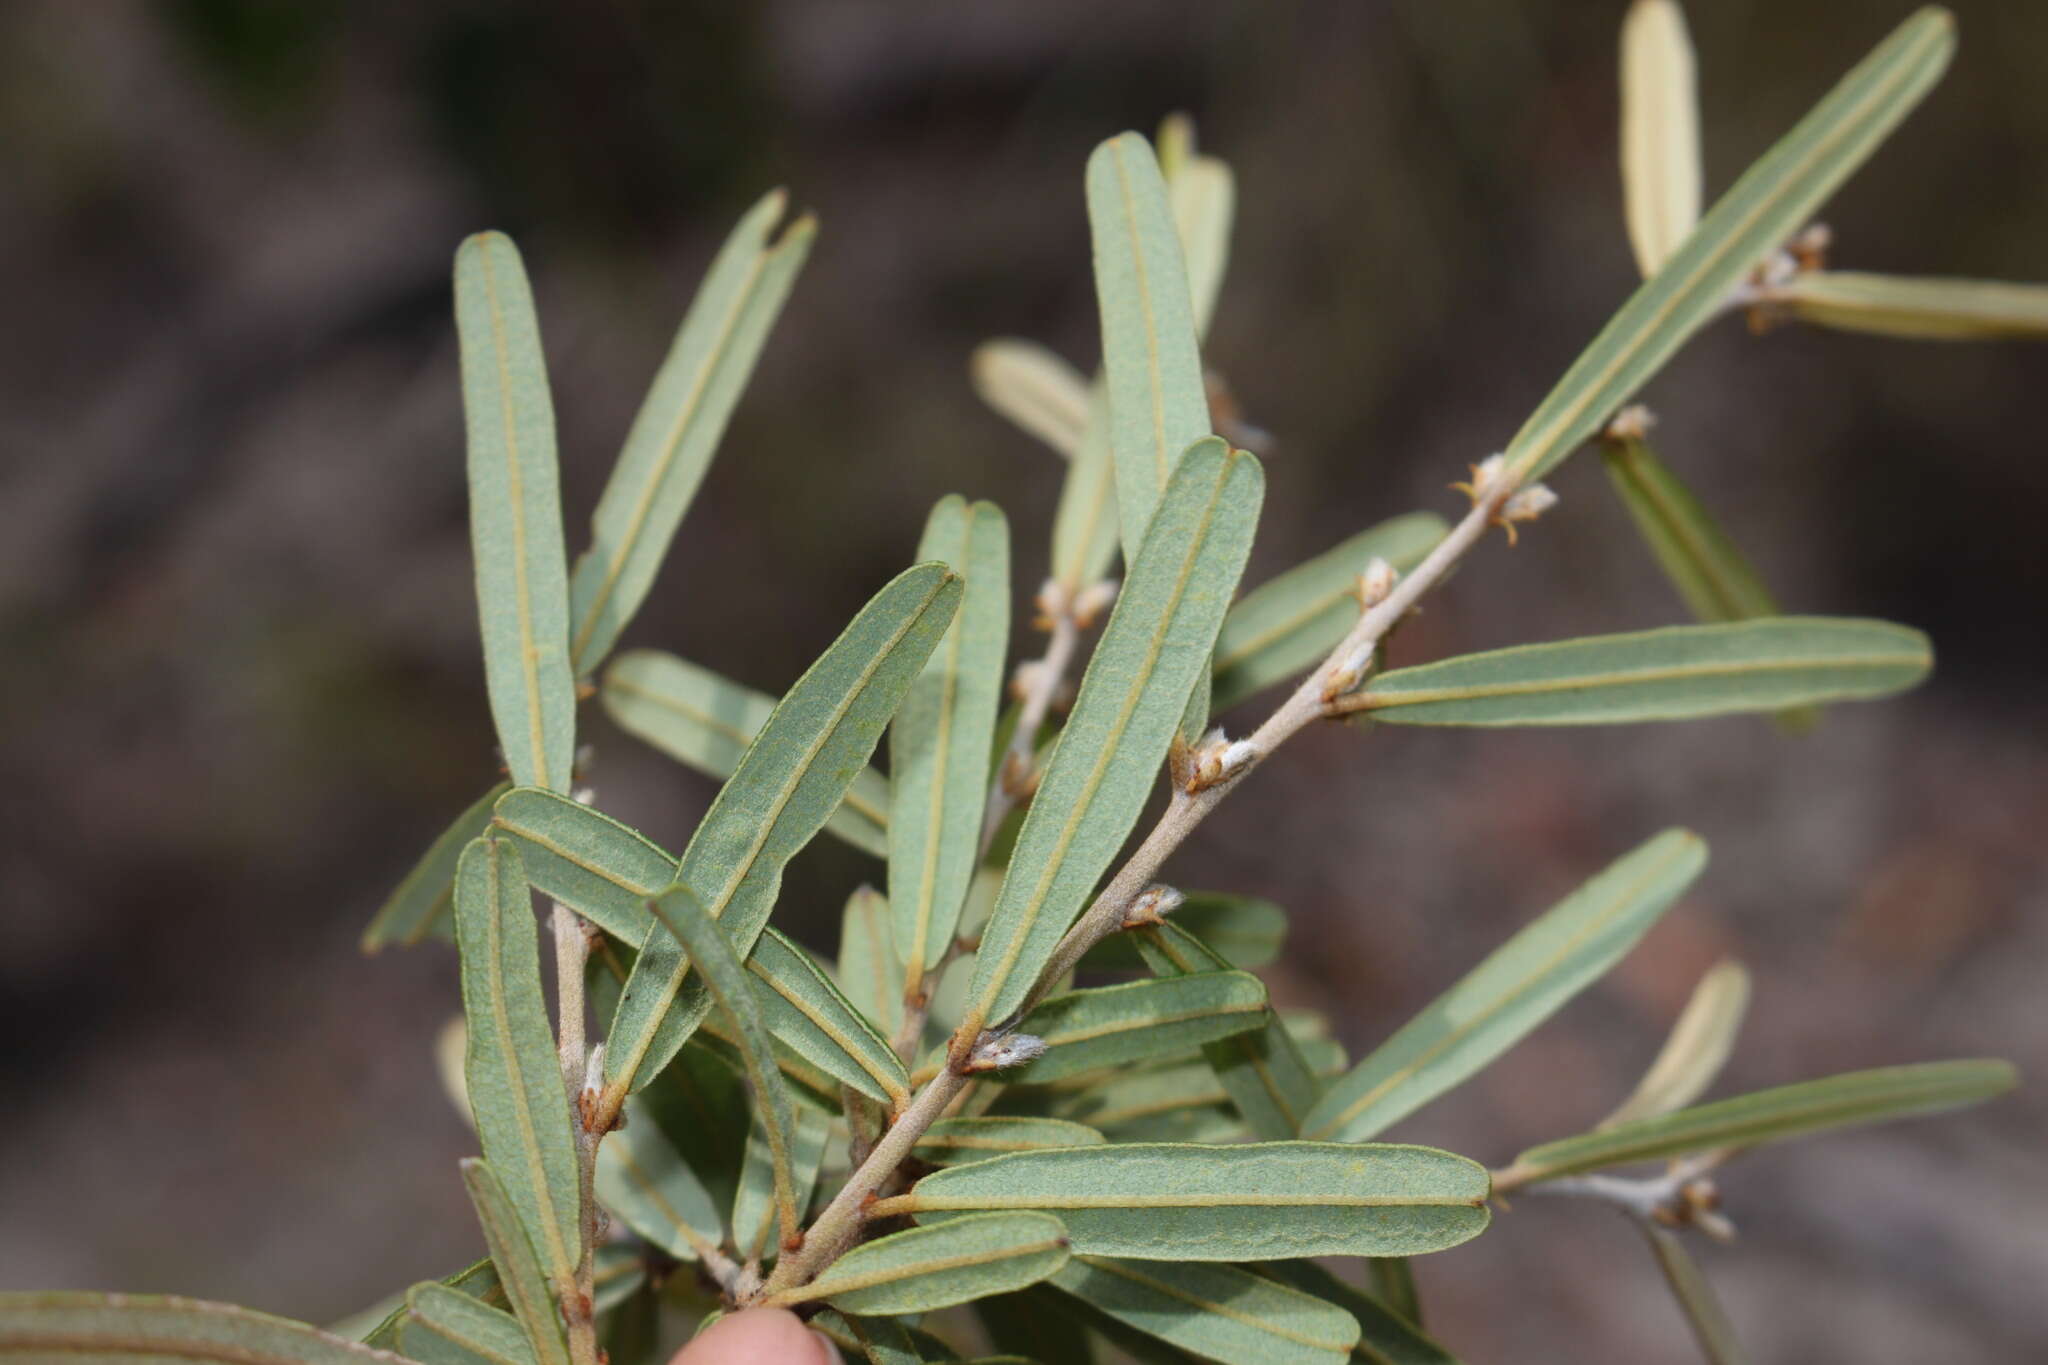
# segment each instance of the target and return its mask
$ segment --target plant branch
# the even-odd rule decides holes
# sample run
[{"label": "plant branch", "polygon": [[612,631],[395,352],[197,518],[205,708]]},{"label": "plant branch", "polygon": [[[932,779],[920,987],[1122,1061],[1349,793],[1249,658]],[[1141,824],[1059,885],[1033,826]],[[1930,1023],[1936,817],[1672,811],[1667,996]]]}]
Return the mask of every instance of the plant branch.
[{"label": "plant branch", "polygon": [[[1332,713],[1328,690],[1334,677],[1367,644],[1375,645],[1481,540],[1515,486],[1505,476],[1480,492],[1466,516],[1386,598],[1364,612],[1355,627],[1252,736],[1253,760],[1221,781],[1176,792],[1155,828],[1060,943],[1018,1015],[1029,1009],[1097,941],[1121,927],[1124,915],[1166,859],[1261,757],[1314,721]],[[784,1255],[755,1299],[806,1284],[857,1241],[874,1200],[917,1141],[975,1078],[966,1065],[975,1047],[997,1029],[974,1039],[954,1038],[945,1066],[929,1079],[810,1228],[799,1251]],[[1046,684],[1026,700],[1043,696],[1039,720],[1052,692]],[[1028,734],[1021,715],[1017,734]]]},{"label": "plant branch", "polygon": [[574,911],[556,901],[551,907],[550,922],[555,952],[558,1015],[557,1030],[558,1059],[570,1108],[578,1160],[581,1245],[573,1291],[562,1294],[562,1307],[572,1365],[597,1365],[598,1354],[593,1313],[595,1250],[602,1238],[604,1217],[594,1193],[594,1171],[597,1149],[605,1130],[592,1128],[588,1107],[582,1102],[592,1058],[587,1045],[585,979],[590,944],[589,927]]},{"label": "plant branch", "polygon": [[1037,598],[1049,637],[1043,656],[1022,670],[1024,686],[1018,719],[992,784],[983,824],[980,852],[985,855],[1003,821],[1030,790],[1035,737],[1042,726],[1077,651],[1081,627],[1073,597],[1049,582]]},{"label": "plant branch", "polygon": [[944,1112],[955,1096],[973,1077],[964,1070],[964,1053],[957,1066],[950,1061],[926,1085],[878,1141],[870,1153],[804,1235],[802,1248],[782,1256],[756,1298],[806,1284],[853,1244],[867,1218],[867,1206],[906,1157],[915,1143]]}]

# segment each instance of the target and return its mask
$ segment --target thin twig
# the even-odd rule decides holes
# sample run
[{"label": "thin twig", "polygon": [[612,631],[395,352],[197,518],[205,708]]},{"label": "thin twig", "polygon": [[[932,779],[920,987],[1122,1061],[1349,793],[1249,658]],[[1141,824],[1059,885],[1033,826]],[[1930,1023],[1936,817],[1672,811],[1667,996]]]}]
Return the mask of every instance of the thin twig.
[{"label": "thin twig", "polygon": [[571,1111],[578,1158],[581,1245],[574,1292],[561,1297],[572,1365],[597,1365],[598,1355],[593,1314],[595,1250],[602,1238],[602,1214],[594,1193],[594,1165],[603,1130],[592,1131],[583,1097],[591,1058],[587,1047],[585,977],[590,942],[588,926],[573,910],[555,901],[549,915],[555,951],[558,1014],[557,1029],[558,1059]]}]

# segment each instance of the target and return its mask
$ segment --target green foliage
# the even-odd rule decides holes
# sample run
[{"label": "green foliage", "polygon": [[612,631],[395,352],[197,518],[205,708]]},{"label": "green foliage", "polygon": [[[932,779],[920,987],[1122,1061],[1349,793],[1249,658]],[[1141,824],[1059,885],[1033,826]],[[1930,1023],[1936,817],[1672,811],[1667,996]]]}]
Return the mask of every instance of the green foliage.
[{"label": "green foliage", "polygon": [[[1254,968],[1279,954],[1287,912],[1252,895],[1184,894],[1160,881],[1172,854],[1275,750],[1323,720],[1481,726],[1635,722],[1790,709],[1888,694],[1921,682],[1932,664],[1925,637],[1886,622],[1785,616],[1728,531],[1648,446],[1648,413],[1621,410],[1693,334],[1727,311],[1891,334],[1953,338],[2043,332],[2042,288],[1820,271],[1805,220],[1929,90],[1953,50],[1952,21],[1936,9],[1911,17],[1702,216],[1693,56],[1675,0],[1636,0],[1623,31],[1623,163],[1630,243],[1647,277],[1497,458],[1475,465],[1470,511],[1394,515],[1234,601],[1264,495],[1255,437],[1211,399],[1202,346],[1227,266],[1235,181],[1181,118],[1103,143],[1085,169],[1105,367],[1092,381],[1032,342],[988,342],[972,362],[981,395],[1065,460],[1046,585],[1035,597],[1044,655],[1010,674],[1010,528],[993,504],[941,498],[912,557],[779,700],[655,649],[607,656],[649,590],[815,234],[807,216],[775,238],[780,191],[751,209],[713,262],[593,512],[591,542],[567,573],[551,405],[533,303],[516,248],[494,233],[461,247],[455,284],[484,677],[508,775],[434,841],[365,933],[367,949],[455,932],[468,1044],[461,1084],[485,1156],[461,1164],[490,1259],[357,1315],[362,1343],[213,1303],[107,1295],[0,1295],[0,1359],[455,1362],[640,1365],[656,1360],[664,1312],[796,1304],[849,1355],[880,1365],[959,1357],[916,1319],[970,1302],[999,1359],[1089,1362],[1098,1337],[1143,1361],[1455,1363],[1427,1332],[1408,1261],[1486,1233],[1496,1197],[1530,1188],[1610,1202],[1634,1217],[1709,1359],[1739,1359],[1730,1321],[1681,1243],[1687,1230],[1724,1231],[1713,1184],[1724,1162],[1763,1143],[1980,1102],[2015,1084],[2004,1062],[1943,1062],[1859,1072],[1702,1104],[1737,1039],[1750,983],[1733,962],[1709,971],[1636,1090],[1583,1134],[1536,1145],[1496,1172],[1452,1152],[1371,1140],[1489,1065],[1610,970],[1704,869],[1705,845],[1680,829],[1653,836],[1533,920],[1352,1067],[1320,1018],[1273,1010]],[[1596,441],[1630,517],[1700,624],[1509,647],[1379,672],[1392,631],[1502,524],[1512,536],[1556,501],[1535,480]],[[601,672],[599,703],[627,734],[722,783],[679,858],[572,789],[577,687]],[[822,829],[887,862],[887,887],[852,890],[828,961],[771,926],[786,865]],[[1210,711],[1299,680],[1247,738],[1201,733]],[[538,951],[533,892],[552,901],[554,1026]],[[1610,1168],[1668,1160],[1661,1176],[1612,1175]],[[1342,1276],[1306,1257],[1366,1258]],[[1083,638],[1115,600],[1084,668]],[[887,774],[869,765],[888,728]]]}]

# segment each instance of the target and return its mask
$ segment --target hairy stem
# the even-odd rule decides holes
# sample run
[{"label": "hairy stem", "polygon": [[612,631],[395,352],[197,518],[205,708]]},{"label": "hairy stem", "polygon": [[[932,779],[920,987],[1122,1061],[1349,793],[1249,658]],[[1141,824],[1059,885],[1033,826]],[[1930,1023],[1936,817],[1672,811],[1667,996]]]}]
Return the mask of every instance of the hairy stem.
[{"label": "hairy stem", "polygon": [[806,1284],[854,1244],[867,1217],[867,1206],[906,1157],[917,1140],[940,1118],[956,1094],[971,1080],[969,1074],[950,1064],[938,1072],[899,1116],[805,1234],[801,1248],[780,1258],[772,1275],[755,1297],[759,1297]]},{"label": "hairy stem", "polygon": [[561,1298],[572,1365],[598,1365],[598,1352],[593,1311],[595,1251],[603,1231],[603,1215],[594,1193],[594,1161],[605,1129],[591,1129],[582,1099],[589,1062],[586,1027],[585,973],[589,951],[589,928],[575,912],[555,901],[549,914],[555,953],[558,1013],[557,1036],[559,1063],[570,1106],[578,1159],[581,1245],[574,1290]]}]

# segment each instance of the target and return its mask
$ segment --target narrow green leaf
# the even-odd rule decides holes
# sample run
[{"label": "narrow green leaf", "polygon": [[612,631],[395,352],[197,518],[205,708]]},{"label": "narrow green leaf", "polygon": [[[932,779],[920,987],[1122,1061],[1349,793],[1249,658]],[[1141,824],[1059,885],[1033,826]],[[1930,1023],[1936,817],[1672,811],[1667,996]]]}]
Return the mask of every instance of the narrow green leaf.
[{"label": "narrow green leaf", "polygon": [[1098,146],[1087,164],[1086,187],[1110,410],[1116,497],[1126,562],[1134,562],[1156,508],[1182,454],[1212,430],[1185,265],[1165,184],[1150,146],[1140,134],[1127,132]]},{"label": "narrow green leaf", "polygon": [[[708,1038],[687,1044],[668,1068],[628,1103],[628,1113],[645,1114],[704,1190],[712,1210],[729,1210],[738,1182],[748,1136],[748,1103],[740,1067],[713,1049]],[[691,1225],[717,1231],[716,1213],[708,1223]],[[617,1137],[606,1140],[607,1149]]]},{"label": "narrow green leaf", "polygon": [[[557,1307],[557,1291],[550,1286],[548,1274],[502,1181],[487,1160],[472,1158],[460,1162],[463,1181],[476,1211],[489,1255],[513,1314],[524,1329],[540,1365],[568,1365],[569,1356]],[[560,1292],[575,1292],[572,1282]]]},{"label": "narrow green leaf", "polygon": [[1688,831],[1668,830],[1623,856],[1508,940],[1329,1089],[1306,1119],[1302,1132],[1316,1138],[1365,1141],[1488,1065],[1621,959],[1705,866],[1706,846]]},{"label": "narrow green leaf", "polygon": [[624,1242],[612,1242],[595,1249],[592,1275],[594,1312],[603,1314],[617,1307],[628,1298],[638,1293],[648,1282],[648,1256],[642,1247]]},{"label": "narrow green leaf", "polygon": [[[717,1244],[723,1236],[718,1205],[710,1191],[646,1105],[636,1102],[626,1105],[628,1121],[623,1129],[608,1136],[598,1149],[594,1190],[604,1206],[642,1237],[681,1261],[698,1261],[703,1246]],[[685,1070],[680,1060],[672,1071]]]},{"label": "narrow green leaf", "polygon": [[1379,523],[1252,590],[1229,610],[1218,638],[1214,657],[1215,693],[1212,706],[1219,712],[1244,700],[1271,685],[1297,675],[1322,660],[1357,622],[1360,610],[1356,593],[1359,577],[1373,558],[1384,558],[1396,571],[1406,572],[1425,557],[1449,528],[1442,518],[1430,513],[1413,513]]},{"label": "narrow green leaf", "polygon": [[1868,157],[1938,79],[1954,51],[1954,21],[1947,11],[1930,6],[1904,22],[1731,187],[1663,265],[1620,309],[1511,440],[1505,460],[1512,475],[1525,481],[1541,478],[1602,426],[1688,338],[1716,315],[1745,275],[1805,222],[1814,210]]},{"label": "narrow green leaf", "polygon": [[[696,968],[698,982],[731,1026],[754,1100],[754,1110],[771,1154],[776,1206],[782,1238],[788,1239],[797,1233],[801,1214],[791,1173],[790,1148],[796,1121],[751,980],[726,933],[686,885],[680,882],[648,905],[651,912],[686,955],[685,961]],[[632,981],[639,979],[648,953],[643,949],[621,1006],[622,1015],[631,1001]]]},{"label": "narrow green leaf", "polygon": [[933,1124],[913,1145],[913,1156],[929,1165],[942,1166],[962,1164],[1012,1152],[1099,1145],[1104,1141],[1103,1135],[1095,1129],[1079,1123],[1051,1117],[1007,1116],[944,1118]]},{"label": "narrow green leaf", "polygon": [[825,1300],[843,1312],[892,1315],[921,1313],[1023,1288],[1056,1272],[1068,1259],[1067,1241],[1059,1219],[1043,1214],[1006,1212],[968,1216],[889,1235],[859,1246],[836,1261],[809,1284],[770,1298],[771,1305]]},{"label": "narrow green leaf", "polygon": [[1697,718],[1886,696],[1916,685],[1933,665],[1927,637],[1909,628],[1873,620],[1792,616],[1726,624],[1675,627],[1507,648],[1382,674],[1361,697],[1357,713],[1385,723],[1484,726],[1601,724]]},{"label": "narrow green leaf", "polygon": [[[678,882],[689,888],[739,955],[750,951],[774,903],[785,864],[820,829],[868,758],[888,720],[949,623],[961,591],[959,579],[942,565],[926,564],[909,569],[883,588],[781,701],[696,829],[678,867]],[[686,981],[689,964],[670,935],[650,930],[612,1025],[605,1060],[607,1090],[637,1089],[661,1069],[701,1021],[710,1003],[700,983]]]},{"label": "narrow green leaf", "polygon": [[1739,963],[1724,959],[1702,977],[1660,1052],[1631,1095],[1598,1126],[1608,1128],[1629,1121],[1666,1114],[1690,1104],[1704,1092],[1724,1067],[1749,1001],[1750,975]]},{"label": "narrow green leaf", "polygon": [[536,1356],[519,1323],[510,1313],[484,1305],[473,1298],[433,1281],[416,1285],[406,1296],[405,1314],[400,1329],[400,1348],[407,1357],[424,1365],[534,1365]]},{"label": "narrow green leaf", "polygon": [[1112,453],[1110,403],[1107,384],[1099,377],[1090,389],[1087,424],[1064,479],[1053,526],[1050,564],[1052,581],[1071,599],[1086,587],[1105,578],[1118,551],[1120,527],[1115,494],[1116,469]]},{"label": "narrow green leaf", "polygon": [[[1204,1045],[1203,1056],[1245,1123],[1260,1139],[1277,1140],[1300,1136],[1302,1122],[1323,1091],[1323,1085],[1283,1021],[1268,1008],[1258,1029]],[[1181,911],[1175,911],[1175,919],[1135,934],[1138,948],[1153,971],[1163,977],[1223,967],[1225,959],[1178,921]]]},{"label": "narrow green leaf", "polygon": [[1654,275],[1691,231],[1699,217],[1702,180],[1694,56],[1682,11],[1676,0],[1635,0],[1624,21],[1621,40],[1621,164],[1628,234],[1640,271],[1646,277]]},{"label": "narrow green leaf", "polygon": [[1603,443],[1603,456],[1614,487],[1664,571],[1696,617],[1705,622],[1731,622],[1778,614],[1778,604],[1748,559],[1645,442],[1634,438]]},{"label": "narrow green leaf", "polygon": [[[777,1195],[773,1147],[757,1114],[749,1130],[746,1154],[731,1212],[732,1242],[744,1257],[774,1259],[779,1249],[777,1238]],[[831,1134],[831,1124],[822,1111],[802,1107],[794,1111],[795,1125],[788,1149],[792,1197],[799,1210],[807,1206],[815,1189]]]},{"label": "narrow green leaf", "polygon": [[973,1303],[973,1311],[994,1348],[1010,1351],[1026,1359],[1066,1365],[1096,1365],[1096,1358],[1085,1323],[1045,1286],[1016,1293],[983,1297]]},{"label": "narrow green leaf", "polygon": [[[788,1088],[791,1099],[798,1104],[828,1114],[839,1114],[842,1101],[842,1083],[771,1034],[770,1040],[774,1065]],[[744,1064],[738,1048],[736,1032],[726,1018],[714,1011],[705,1017],[698,1035],[704,1039],[707,1050],[737,1071],[744,1072]]]},{"label": "narrow green leaf", "polygon": [[1709,1365],[1743,1365],[1747,1359],[1711,1286],[1676,1235],[1650,1222],[1639,1224],[1680,1309]]},{"label": "narrow green leaf", "polygon": [[1227,1365],[1266,1365],[1278,1361],[1346,1365],[1359,1335],[1359,1325],[1346,1310],[1237,1266],[1153,1260],[1134,1262],[1095,1256],[1076,1256],[1051,1280],[1055,1287],[1097,1310],[1181,1349]]},{"label": "narrow green leaf", "polygon": [[[1275,961],[1286,934],[1287,914],[1279,905],[1264,899],[1227,893],[1187,892],[1185,901],[1172,912],[1171,924],[1207,945],[1225,967],[1258,967]],[[1145,965],[1134,934],[1118,933],[1105,938],[1078,964],[1081,971],[1116,971],[1138,969]]]},{"label": "narrow green leaf", "polygon": [[1368,1258],[1367,1263],[1373,1294],[1393,1312],[1411,1324],[1420,1327],[1422,1323],[1421,1305],[1411,1265],[1408,1258]]},{"label": "narrow green leaf", "polygon": [[431,934],[452,935],[452,903],[454,874],[460,855],[469,841],[486,830],[493,804],[509,785],[499,783],[466,810],[438,836],[381,907],[365,931],[360,944],[363,951],[371,954],[388,945],[413,946]]},{"label": "narrow green leaf", "polygon": [[1802,273],[1763,292],[1761,302],[1767,313],[1785,312],[1802,321],[1841,330],[1920,339],[1965,340],[2048,337],[2048,286],[1951,278],[1913,278],[1849,272],[1814,271]]},{"label": "narrow green leaf", "polygon": [[1042,1039],[1047,1050],[1028,1064],[998,1074],[1007,1082],[1023,1084],[1041,1083],[1105,1067],[1119,1067],[1186,1051],[1207,1042],[1261,1027],[1268,1015],[1265,985],[1254,975],[1240,971],[1210,971],[1068,992],[1040,1002],[1018,1025],[1019,1031]]},{"label": "narrow green leaf", "polygon": [[2003,1093],[2017,1084],[2013,1065],[1999,1060],[1961,1060],[1873,1069],[1775,1088],[1624,1124],[1530,1149],[1516,1158],[1515,1169],[1522,1183],[1618,1165],[1722,1148],[1744,1148],[1793,1137],[1973,1105]]},{"label": "narrow green leaf", "polygon": [[514,788],[499,799],[491,816],[491,828],[505,835],[518,847],[527,877],[544,894],[567,905],[626,945],[643,942],[653,922],[645,904],[676,880],[676,859],[638,832],[570,798],[535,788]]},{"label": "narrow green leaf", "polygon": [[905,981],[902,961],[894,946],[892,916],[886,898],[865,884],[855,890],[846,903],[842,917],[838,974],[840,986],[858,1010],[875,1023],[886,1037],[893,1038],[903,1023]]},{"label": "narrow green leaf", "polygon": [[1020,1006],[1061,937],[1135,822],[1182,716],[1196,677],[1206,669],[1218,629],[1247,555],[1264,487],[1257,460],[1212,438],[1189,449],[1173,476],[1082,681],[1071,714],[1023,822],[994,911],[982,937],[971,992],[971,1014],[990,1022],[1003,1020]]},{"label": "narrow green leaf", "polygon": [[1089,384],[1066,361],[1036,342],[1000,337],[980,344],[970,359],[970,376],[976,392],[988,406],[1071,461],[1076,456],[1089,425]]},{"label": "narrow green leaf", "polygon": [[486,836],[473,840],[461,857],[456,878],[455,905],[467,1039],[464,1081],[484,1153],[505,1184],[507,1196],[555,1284],[565,1292],[571,1288],[580,1254],[580,1187],[572,1121],[542,987],[531,898],[518,850],[510,841]]},{"label": "narrow green leaf", "polygon": [[455,290],[467,434],[472,543],[490,706],[509,772],[517,784],[567,791],[573,762],[575,690],[568,652],[569,612],[552,405],[532,297],[518,250],[506,236],[490,231],[466,239],[456,256]]},{"label": "narrow green leaf", "polygon": [[[599,696],[607,712],[619,726],[682,764],[720,780],[730,777],[776,707],[776,700],[672,655],[652,650],[624,652],[607,668]],[[866,853],[886,857],[889,812],[888,778],[871,768],[861,768],[826,822],[825,830]]]},{"label": "narrow green leaf", "polygon": [[992,738],[1002,697],[1009,630],[1009,532],[1001,510],[988,501],[969,504],[955,494],[940,501],[929,516],[918,551],[918,560],[944,562],[966,580],[959,613],[903,702],[890,727],[892,823],[889,828],[889,886],[896,951],[905,965],[908,989],[916,991],[950,945],[978,858],[989,784]]},{"label": "narrow green leaf", "polygon": [[368,1362],[404,1365],[403,1357],[329,1334],[311,1326],[229,1305],[172,1296],[70,1292],[0,1293],[0,1359],[65,1362],[69,1365],[133,1365],[170,1360],[235,1365],[276,1362],[282,1365],[363,1365]]},{"label": "narrow green leaf", "polygon": [[[1305,1260],[1267,1262],[1256,1269],[1316,1298],[1340,1307],[1353,1316],[1360,1329],[1360,1338],[1352,1348],[1348,1359],[1370,1365],[1458,1365],[1457,1359],[1393,1307],[1347,1283],[1316,1262]],[[1374,1259],[1372,1265],[1391,1264],[1405,1266],[1405,1260]]]},{"label": "narrow green leaf", "polygon": [[961,1211],[1025,1209],[1053,1212],[1066,1224],[1075,1253],[1148,1259],[1237,1260],[1323,1255],[1408,1255],[1444,1249],[1477,1235],[1487,1223],[1488,1173],[1467,1159],[1424,1147],[1297,1142],[1273,1142],[1223,1147],[1134,1144],[1019,1153],[947,1168],[925,1177],[906,1196],[882,1201],[875,1210],[929,1218]]},{"label": "narrow green leaf", "polygon": [[647,594],[815,236],[817,222],[806,214],[771,244],[769,236],[784,213],[785,195],[778,189],[763,197],[741,220],[713,262],[634,421],[593,517],[591,546],[578,558],[569,587],[574,627],[570,650],[577,675],[595,670]]},{"label": "narrow green leaf", "polygon": [[805,952],[771,928],[764,931],[746,965],[758,982],[757,996],[769,1031],[825,1072],[862,1093],[891,1104],[908,1101],[909,1093],[903,1063],[886,1040]]},{"label": "narrow green leaf", "polygon": [[923,1332],[906,1327],[896,1318],[884,1316],[862,1317],[841,1314],[828,1308],[811,1319],[809,1325],[829,1338],[844,1351],[855,1352],[872,1365],[919,1365],[923,1362],[948,1362],[959,1360],[957,1353]]},{"label": "narrow green leaf", "polygon": [[1198,340],[1207,336],[1226,270],[1235,204],[1235,180],[1229,165],[1216,157],[1196,154],[1165,175],[1171,209],[1187,272],[1193,326]]}]

